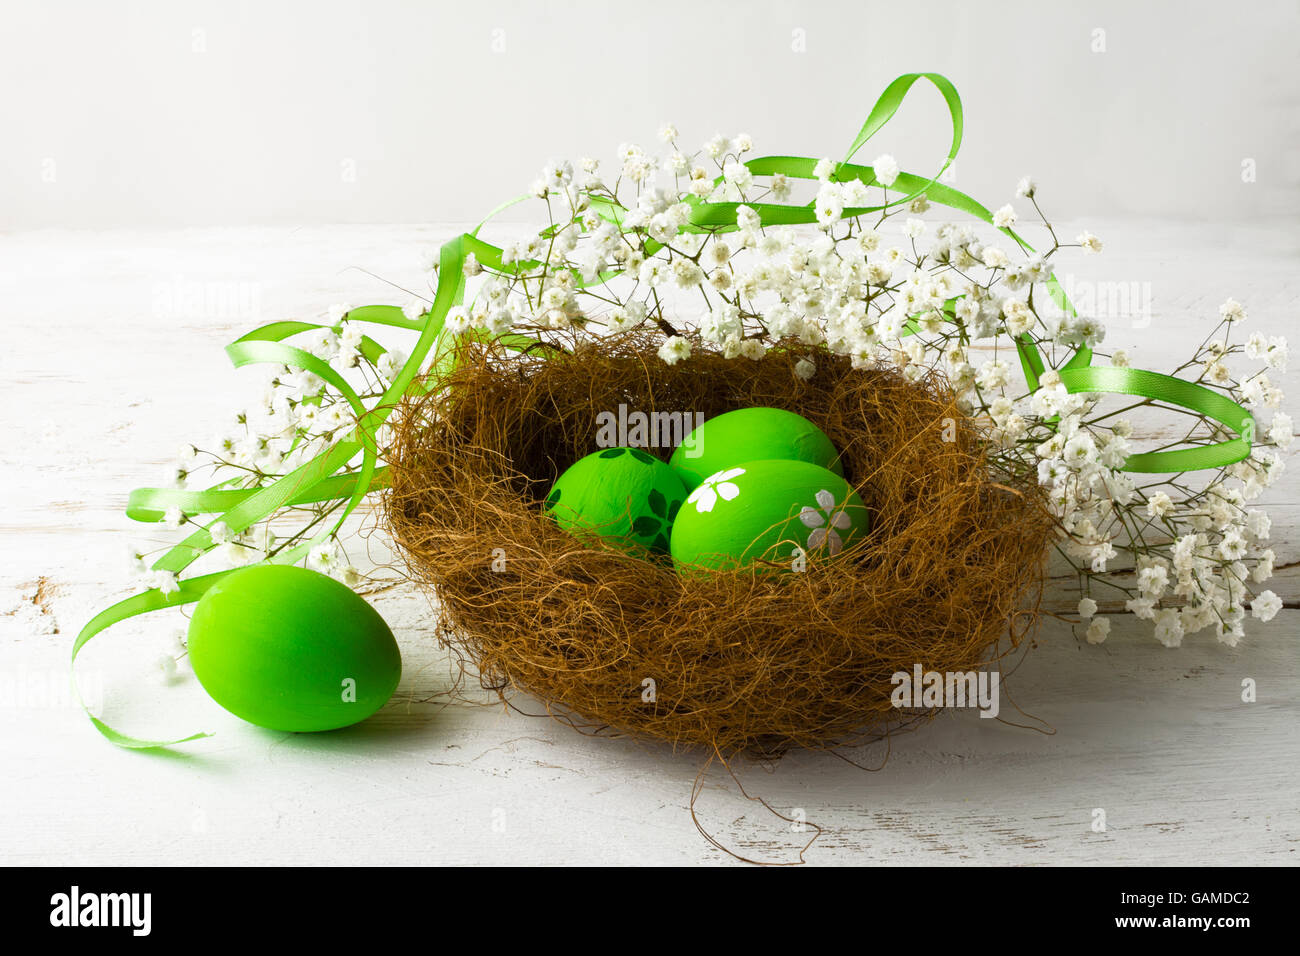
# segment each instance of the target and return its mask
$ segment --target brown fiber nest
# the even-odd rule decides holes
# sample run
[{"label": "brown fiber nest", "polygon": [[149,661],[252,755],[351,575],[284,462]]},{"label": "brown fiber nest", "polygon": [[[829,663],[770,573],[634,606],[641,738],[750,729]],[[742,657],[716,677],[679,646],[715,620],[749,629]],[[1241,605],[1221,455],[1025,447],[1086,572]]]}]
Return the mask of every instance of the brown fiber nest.
[{"label": "brown fiber nest", "polygon": [[[976,431],[939,375],[914,384],[892,370],[856,370],[843,358],[817,351],[811,381],[795,376],[796,349],[775,350],[759,361],[701,352],[672,367],[657,358],[648,339],[624,336],[566,344],[567,351],[542,360],[477,342],[457,345],[457,366],[436,391],[406,402],[397,416],[385,520],[415,579],[431,588],[440,606],[439,637],[503,699],[520,689],[542,700],[552,714],[588,731],[615,731],[729,755],[743,751],[776,753],[792,746],[822,749],[864,741],[917,714],[891,706],[891,676],[899,671],[969,672],[1009,652],[1032,626],[1051,524],[1036,489],[994,477],[980,451]],[[798,412],[820,426],[841,451],[845,475],[873,513],[867,539],[833,558],[810,556],[805,573],[733,571],[681,578],[670,566],[574,539],[559,529],[540,507],[554,480],[572,462],[596,449],[597,413],[620,406],[643,411],[720,413],[746,406],[774,406]],[[647,449],[666,460],[671,448]]]}]

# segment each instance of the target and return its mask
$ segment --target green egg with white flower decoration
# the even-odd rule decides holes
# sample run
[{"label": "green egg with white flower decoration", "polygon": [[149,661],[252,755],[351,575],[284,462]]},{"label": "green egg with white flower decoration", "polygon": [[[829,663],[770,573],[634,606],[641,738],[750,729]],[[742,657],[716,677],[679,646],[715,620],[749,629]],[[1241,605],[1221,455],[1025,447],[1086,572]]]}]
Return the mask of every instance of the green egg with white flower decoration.
[{"label": "green egg with white flower decoration", "polygon": [[863,501],[841,476],[809,462],[771,459],[740,463],[707,476],[688,496],[673,525],[669,550],[678,571],[732,568],[766,560],[794,571],[800,567],[800,560],[836,555],[861,539],[870,528],[869,513]]}]

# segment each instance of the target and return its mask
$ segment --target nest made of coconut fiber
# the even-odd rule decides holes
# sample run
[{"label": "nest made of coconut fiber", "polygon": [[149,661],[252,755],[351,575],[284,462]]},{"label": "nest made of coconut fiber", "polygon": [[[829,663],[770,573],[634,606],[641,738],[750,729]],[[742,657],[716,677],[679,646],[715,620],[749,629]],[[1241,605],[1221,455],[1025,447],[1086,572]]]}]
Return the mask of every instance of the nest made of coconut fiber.
[{"label": "nest made of coconut fiber", "polygon": [[[587,731],[614,731],[732,754],[745,750],[775,753],[792,746],[823,749],[875,736],[905,716],[891,704],[891,676],[898,671],[968,672],[1011,650],[1032,624],[1051,523],[1035,486],[1015,486],[992,474],[979,449],[975,425],[959,409],[940,375],[913,384],[891,369],[853,369],[848,360],[818,350],[811,380],[797,378],[793,367],[810,349],[774,350],[758,361],[699,351],[678,365],[665,364],[644,337],[626,335],[571,343],[543,359],[464,339],[456,347],[454,370],[423,397],[407,399],[396,418],[384,517],[414,579],[431,588],[440,606],[439,636],[490,690],[530,692],[554,714]],[[865,539],[833,557],[813,553],[803,573],[743,570],[680,577],[670,565],[569,536],[541,508],[553,482],[572,462],[597,449],[598,412],[620,406],[645,412],[701,412],[708,417],[746,406],[773,406],[797,412],[820,426],[841,452],[845,477],[867,503],[873,523]],[[672,448],[646,449],[667,461]]]}]

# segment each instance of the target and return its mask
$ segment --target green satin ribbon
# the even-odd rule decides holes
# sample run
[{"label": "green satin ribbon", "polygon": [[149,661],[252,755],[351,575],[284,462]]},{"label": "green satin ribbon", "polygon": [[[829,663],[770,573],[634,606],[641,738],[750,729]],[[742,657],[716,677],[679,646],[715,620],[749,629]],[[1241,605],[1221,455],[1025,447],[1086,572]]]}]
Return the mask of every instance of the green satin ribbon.
[{"label": "green satin ribbon", "polygon": [[[219,521],[235,534],[263,521],[285,506],[335,501],[347,502],[330,528],[259,563],[294,564],[340,529],[368,492],[387,486],[387,470],[377,464],[376,432],[409,391],[425,387],[417,379],[428,362],[433,374],[448,368],[443,329],[448,310],[464,301],[464,266],[470,253],[490,269],[517,274],[539,268],[540,261],[502,262],[502,249],[477,238],[482,225],[503,209],[527,197],[518,197],[499,206],[474,229],[449,241],[440,248],[437,287],[429,311],[413,320],[396,307],[377,305],[350,310],[348,321],[419,331],[413,351],[381,397],[368,407],[337,371],[309,352],[285,343],[288,338],[327,326],[297,321],[273,322],[246,334],[226,348],[235,367],[266,362],[314,373],[339,392],[359,420],[354,435],[338,440],[311,461],[263,487],[237,489],[223,483],[203,491],[145,488],[130,493],[127,516],[140,521],[161,521],[169,508],[179,508],[186,516],[209,515],[215,517],[153,563],[153,569],[179,574],[214,546],[210,529]],[[1123,466],[1131,472],[1179,472],[1223,467],[1249,456],[1254,425],[1250,413],[1220,393],[1191,382],[1148,371],[1091,367],[1092,351],[1083,346],[1058,369],[1063,386],[1071,393],[1118,393],[1157,400],[1207,416],[1238,433],[1231,441],[1134,455]],[[880,204],[843,210],[845,219],[872,214],[905,204],[920,196],[992,225],[992,213],[972,198],[938,181],[957,156],[963,136],[963,112],[957,89],[938,73],[912,73],[898,77],[881,94],[832,177],[840,183],[855,178],[867,185],[879,185],[874,168],[849,161],[891,120],[916,82],[926,80],[938,90],[947,105],[953,133],[948,154],[939,171],[927,178],[902,171],[888,189],[901,194]],[[71,648],[73,663],[87,642],[112,626],[142,614],[192,603],[233,569],[180,580],[171,595],[152,588],[105,608],[84,626]],[[688,232],[725,232],[735,230],[739,202],[707,202],[691,196]],[[815,180],[816,158],[774,155],[746,162],[752,174]],[[750,203],[764,226],[812,224],[817,220],[812,205]],[[163,747],[208,736],[205,732],[167,741],[131,737],[112,728],[87,710],[91,722],[104,737],[120,747],[139,749]],[[1015,344],[1029,391],[1035,391],[1048,367],[1031,336],[1019,336]],[[607,198],[592,197],[592,205],[602,217],[619,224],[625,209]],[[511,349],[548,348],[538,338],[512,334],[500,340]],[[1068,314],[1075,313],[1054,275],[1046,283],[1050,297]],[[373,363],[383,354],[384,348],[367,335],[359,349]],[[1009,227],[1000,229],[1025,251],[1033,249]],[[620,273],[616,269],[597,276],[594,284],[603,283]],[[663,247],[647,238],[647,255]],[[954,321],[951,301],[944,311]],[[541,233],[553,235],[558,223]],[[73,691],[81,698],[73,674]]]},{"label": "green satin ribbon", "polygon": [[1180,449],[1133,454],[1126,459],[1122,469],[1134,473],[1170,473],[1215,469],[1246,459],[1251,452],[1254,423],[1250,413],[1224,395],[1194,383],[1150,371],[1111,367],[1062,368],[1059,374],[1064,385],[1070,393],[1113,393],[1154,399],[1193,410],[1223,424],[1239,436],[1226,441]]}]

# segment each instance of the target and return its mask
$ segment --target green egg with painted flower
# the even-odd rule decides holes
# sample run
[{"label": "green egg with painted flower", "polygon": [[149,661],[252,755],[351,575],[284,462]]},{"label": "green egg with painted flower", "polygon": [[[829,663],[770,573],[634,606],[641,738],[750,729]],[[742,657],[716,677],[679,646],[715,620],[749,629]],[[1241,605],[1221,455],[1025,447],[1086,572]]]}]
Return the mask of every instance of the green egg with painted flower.
[{"label": "green egg with painted flower", "polygon": [[625,447],[611,447],[587,455],[566,469],[555,482],[545,501],[545,509],[561,528],[578,538],[590,541],[598,537],[619,547],[642,548],[659,553],[667,553],[673,523],[686,496],[681,480],[667,464],[641,449]]},{"label": "green egg with painted flower", "polygon": [[870,526],[868,510],[861,498],[842,477],[825,468],[808,462],[777,459],[741,462],[709,475],[689,494],[676,519],[670,544],[672,559],[679,572],[742,567],[765,561],[794,571],[800,559],[834,556],[864,537]]}]

